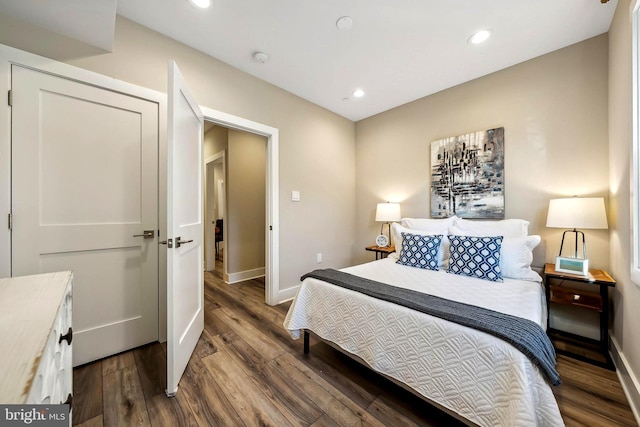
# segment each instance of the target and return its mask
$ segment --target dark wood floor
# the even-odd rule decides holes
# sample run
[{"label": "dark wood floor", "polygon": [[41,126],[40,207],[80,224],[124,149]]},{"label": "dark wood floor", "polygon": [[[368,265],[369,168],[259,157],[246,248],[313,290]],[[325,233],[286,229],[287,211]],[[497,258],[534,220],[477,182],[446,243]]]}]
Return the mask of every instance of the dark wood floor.
[{"label": "dark wood floor", "polygon": [[[224,285],[218,272],[205,273],[205,330],[189,363],[176,397],[170,399],[165,396],[165,346],[155,343],[74,369],[73,422],[85,426],[116,426],[139,425],[166,426],[283,426],[292,425],[325,426],[377,425],[392,426],[456,426],[460,423],[326,345],[312,339],[311,356],[303,356],[301,340],[292,341],[282,326],[289,303],[271,307],[264,304],[264,283],[257,279],[234,285]],[[558,365],[563,381],[554,391],[567,426],[632,426],[636,424],[615,373],[559,355]]]}]

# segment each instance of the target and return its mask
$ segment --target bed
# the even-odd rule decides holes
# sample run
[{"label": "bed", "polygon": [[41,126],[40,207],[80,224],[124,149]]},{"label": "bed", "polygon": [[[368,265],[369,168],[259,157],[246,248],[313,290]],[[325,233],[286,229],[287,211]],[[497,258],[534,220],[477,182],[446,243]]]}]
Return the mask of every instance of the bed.
[{"label": "bed", "polygon": [[[383,300],[312,277],[303,280],[283,324],[293,338],[300,338],[302,331],[309,331],[430,402],[471,425],[490,426],[560,426],[563,422],[548,379],[541,369],[519,350],[502,339],[487,333]],[[402,225],[394,224],[393,236],[400,247],[415,235],[432,238],[436,232],[445,237],[434,254],[437,269],[421,268],[400,263],[403,251],[387,258],[339,270],[355,276],[503,313],[533,322],[542,329],[546,328],[546,307],[541,279],[530,267],[534,242],[540,240],[526,234],[527,221],[505,223],[497,221],[477,226],[454,218],[449,220],[424,220],[420,223],[403,220]],[[463,274],[452,274],[447,263],[451,260],[456,236],[463,234],[471,235],[488,234],[504,236],[500,252],[505,262],[513,262],[517,267],[500,264],[505,274],[497,281],[481,279]]]}]

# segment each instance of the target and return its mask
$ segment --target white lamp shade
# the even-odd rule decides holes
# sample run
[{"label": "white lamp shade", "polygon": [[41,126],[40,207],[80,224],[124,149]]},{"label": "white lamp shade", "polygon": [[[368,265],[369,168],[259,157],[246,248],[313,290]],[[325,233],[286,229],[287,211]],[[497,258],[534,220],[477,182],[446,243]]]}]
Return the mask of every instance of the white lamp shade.
[{"label": "white lamp shade", "polygon": [[385,222],[400,221],[401,217],[400,206],[398,203],[377,203],[376,216],[375,220],[379,222]]},{"label": "white lamp shade", "polygon": [[604,198],[585,198],[571,197],[573,198],[550,199],[546,227],[562,228],[583,229],[607,229],[608,227],[604,202]]}]

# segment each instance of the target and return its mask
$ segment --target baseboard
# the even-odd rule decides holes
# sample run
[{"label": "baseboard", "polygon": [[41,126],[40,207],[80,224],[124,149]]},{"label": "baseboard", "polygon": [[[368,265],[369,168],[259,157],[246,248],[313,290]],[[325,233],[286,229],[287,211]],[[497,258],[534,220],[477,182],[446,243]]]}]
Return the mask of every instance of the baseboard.
[{"label": "baseboard", "polygon": [[611,352],[612,358],[617,369],[617,374],[621,384],[637,423],[640,425],[640,383],[637,376],[635,374],[631,369],[625,356],[620,350],[620,348],[614,337],[611,337]]},{"label": "baseboard", "polygon": [[265,271],[266,271],[264,267],[260,268],[234,273],[229,273],[226,278],[226,283],[231,284],[240,282],[265,276]]},{"label": "baseboard", "polygon": [[296,286],[282,290],[278,290],[278,300],[277,298],[278,304],[279,304],[292,299],[295,297],[300,286],[301,285],[296,285]]}]

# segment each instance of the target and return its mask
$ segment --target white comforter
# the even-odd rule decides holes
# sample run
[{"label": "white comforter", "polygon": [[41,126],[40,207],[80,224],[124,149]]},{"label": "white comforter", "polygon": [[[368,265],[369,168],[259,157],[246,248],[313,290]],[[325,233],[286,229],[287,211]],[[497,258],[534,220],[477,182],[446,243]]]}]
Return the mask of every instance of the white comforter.
[{"label": "white comforter", "polygon": [[[283,324],[294,338],[300,338],[300,329],[309,329],[319,336],[362,358],[373,369],[398,380],[432,401],[481,426],[564,426],[553,392],[542,374],[523,354],[505,341],[485,333],[308,277],[302,284]],[[445,298],[475,305],[529,319],[545,327],[546,317],[543,288],[540,283],[508,279],[500,283],[399,265],[391,258],[347,268],[342,271],[397,286],[417,290]]]}]

